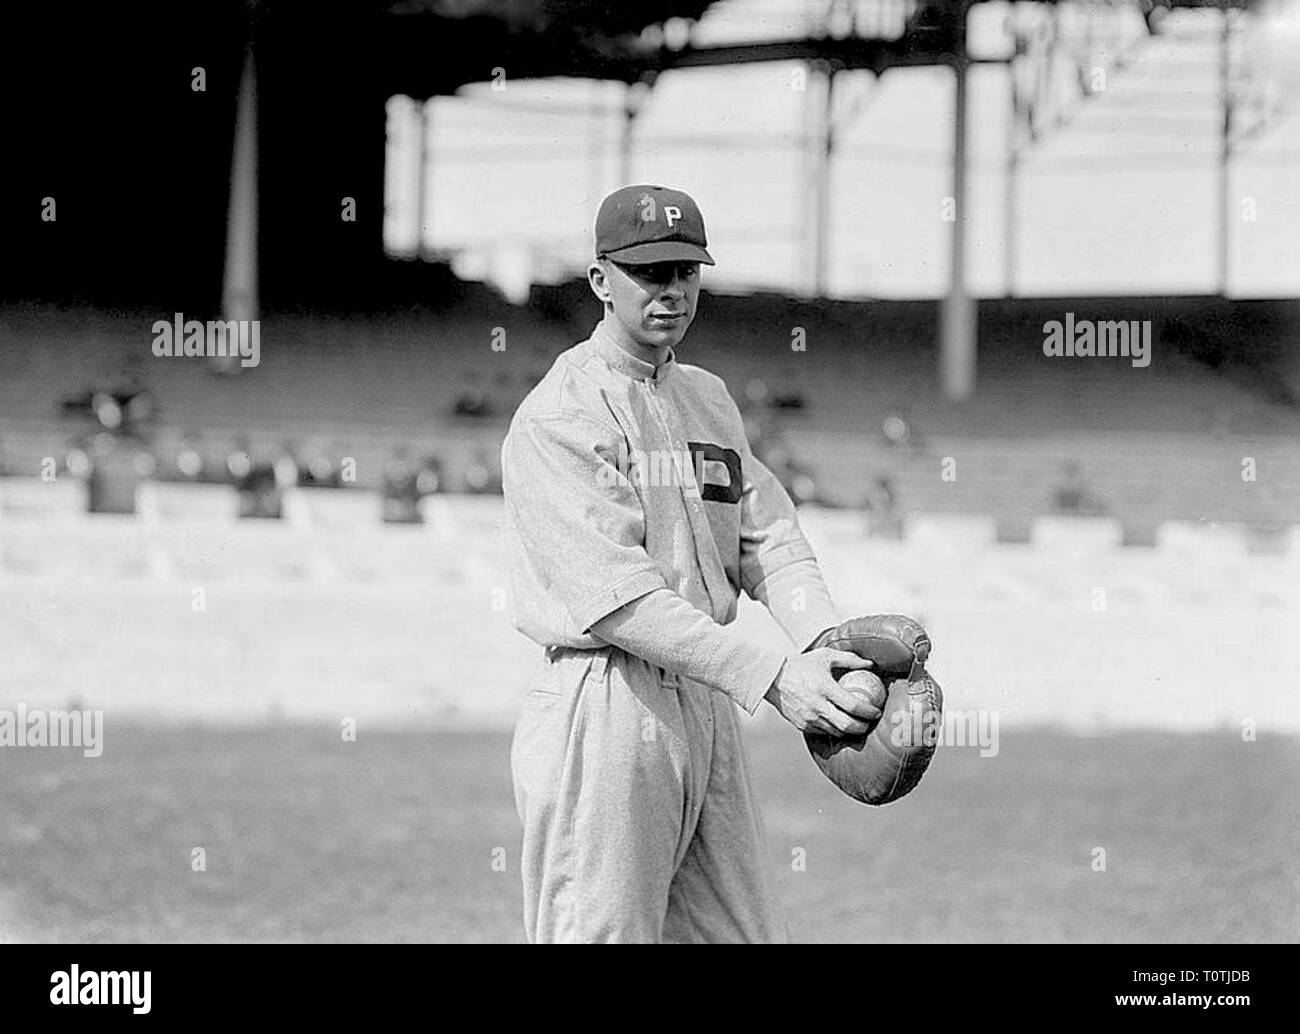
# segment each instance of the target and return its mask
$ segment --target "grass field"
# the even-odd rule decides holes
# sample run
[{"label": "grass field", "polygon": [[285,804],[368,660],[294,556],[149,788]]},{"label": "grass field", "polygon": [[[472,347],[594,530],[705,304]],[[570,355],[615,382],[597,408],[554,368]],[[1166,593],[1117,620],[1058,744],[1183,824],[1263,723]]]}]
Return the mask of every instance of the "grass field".
[{"label": "grass field", "polygon": [[[508,769],[509,735],[539,651],[512,628],[498,538],[500,500],[459,500],[430,528],[299,529],[274,523],[152,525],[121,519],[12,520],[0,527],[0,708],[90,708],[104,712],[104,755],[90,760],[74,748],[0,749],[0,938],[15,941],[513,941],[522,938],[519,838]],[[1090,537],[1091,526],[1048,527],[1032,544],[994,544],[945,524],[898,541],[864,537],[857,515],[807,510],[802,516],[843,614],[902,610],[922,618],[936,642],[932,666],[950,710],[1000,719],[997,755],[945,746],[917,792],[894,806],[871,810],[841,797],[808,760],[799,737],[769,708],[747,725],[781,903],[799,941],[1300,941],[1300,723],[1300,555],[1257,555],[1217,528],[1183,528],[1156,549],[1120,549]],[[740,611],[740,632],[766,642],[781,634],[755,604]],[[358,742],[341,741],[341,720],[357,721]],[[191,870],[194,849],[203,849],[206,871]]]},{"label": "grass field", "polygon": [[[350,744],[327,726],[273,723],[251,729],[130,725],[111,728],[102,758],[85,759],[77,749],[0,750],[0,937],[7,941],[519,941],[522,937],[517,824],[510,789],[506,732],[363,732]],[[897,805],[872,810],[847,800],[820,777],[791,730],[760,726],[750,738],[779,893],[795,939],[803,941],[1078,941],[1235,942],[1300,940],[1300,801],[1300,741],[1282,736],[1245,744],[1234,731],[1188,735],[1138,732],[1091,737],[1025,729],[1003,736],[999,755],[982,759],[975,748],[944,747],[919,790]],[[205,850],[206,872],[190,868],[195,847]],[[1095,848],[1105,850],[1105,871],[1094,871]]]}]

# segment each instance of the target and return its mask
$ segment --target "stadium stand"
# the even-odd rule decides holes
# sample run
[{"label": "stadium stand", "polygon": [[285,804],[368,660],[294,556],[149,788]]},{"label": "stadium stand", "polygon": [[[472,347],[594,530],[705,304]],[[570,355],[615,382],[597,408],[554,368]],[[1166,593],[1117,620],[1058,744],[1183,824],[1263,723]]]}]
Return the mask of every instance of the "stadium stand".
[{"label": "stadium stand", "polygon": [[[683,356],[721,374],[754,420],[816,486],[810,499],[859,508],[882,476],[901,515],[990,513],[1004,539],[1025,541],[1035,520],[1056,513],[1101,513],[1119,521],[1129,542],[1151,542],[1159,522],[1172,519],[1235,522],[1271,530],[1300,520],[1300,413],[1270,390],[1266,374],[1227,362],[1234,334],[1284,351],[1293,326],[1266,306],[1195,299],[1043,299],[984,303],[980,318],[980,384],[973,400],[955,405],[941,398],[935,373],[936,305],[922,302],[809,303],[778,296],[708,296]],[[224,481],[232,453],[270,464],[289,456],[302,471],[324,464],[321,483],[377,492],[395,455],[440,464],[439,490],[493,492],[499,488],[498,449],[511,412],[559,352],[586,333],[597,314],[582,283],[535,289],[532,307],[513,307],[487,288],[467,284],[454,305],[381,317],[270,316],[262,322],[262,364],[237,376],[218,376],[202,360],[154,358],[149,349],[153,314],[41,308],[9,309],[2,318],[5,347],[0,385],[0,473],[35,476],[48,456],[67,472],[70,455],[93,439],[94,422],[62,413],[67,398],[123,383],[144,384],[154,400],[147,441],[156,461],[153,480]],[[1122,358],[1053,359],[1042,356],[1042,324],[1070,310],[1082,318],[1153,319],[1153,362],[1138,369]],[[1254,462],[1255,480],[1242,478],[1246,460]],[[347,459],[354,477],[338,477]]]}]

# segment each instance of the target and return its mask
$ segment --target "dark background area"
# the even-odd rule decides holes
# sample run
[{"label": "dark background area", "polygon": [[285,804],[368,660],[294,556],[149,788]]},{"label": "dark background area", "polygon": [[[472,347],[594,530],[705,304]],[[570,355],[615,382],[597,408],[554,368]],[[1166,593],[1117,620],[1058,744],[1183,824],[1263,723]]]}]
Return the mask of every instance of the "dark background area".
[{"label": "dark background area", "polygon": [[[233,131],[243,50],[250,23],[241,5],[203,0],[188,4],[87,7],[59,11],[64,25],[52,26],[47,11],[9,8],[3,30],[11,45],[2,73],[10,144],[0,199],[6,254],[5,297],[213,311],[220,302]],[[351,15],[344,19],[274,8],[258,16],[260,269],[264,301],[272,307],[293,304],[354,306],[374,291],[381,280],[385,92],[377,74],[382,55],[365,44],[378,19]],[[341,198],[355,197],[360,217],[353,223],[339,219]],[[41,221],[41,198],[56,198],[57,223]],[[192,90],[192,68],[206,73],[206,91]]]},{"label": "dark background area", "polygon": [[[355,311],[411,299],[428,290],[430,271],[383,258],[382,233],[385,100],[398,92],[426,98],[490,76],[497,64],[525,74],[601,63],[609,75],[617,74],[612,37],[669,16],[699,14],[707,0],[613,5],[582,1],[392,5],[381,2],[259,4],[251,14],[238,0],[188,0],[182,3],[8,5],[0,19],[6,54],[0,68],[7,153],[0,165],[0,223],[4,229],[0,300],[37,299],[210,311],[219,306],[234,122],[244,45],[253,33],[257,59],[261,295],[267,310],[302,307]],[[339,216],[343,197],[356,199],[357,220],[345,223]],[[42,197],[56,198],[57,222],[41,221]],[[190,88],[195,67],[206,72],[205,91]]]}]

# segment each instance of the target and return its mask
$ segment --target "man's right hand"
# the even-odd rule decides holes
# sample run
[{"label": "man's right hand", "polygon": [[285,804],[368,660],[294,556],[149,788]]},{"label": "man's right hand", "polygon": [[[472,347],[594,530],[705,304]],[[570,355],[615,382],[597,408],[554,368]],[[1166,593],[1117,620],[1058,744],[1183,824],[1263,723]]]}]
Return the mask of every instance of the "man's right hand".
[{"label": "man's right hand", "polygon": [[831,669],[869,669],[874,663],[853,653],[826,648],[820,648],[788,658],[765,697],[787,721],[800,731],[836,736],[865,734],[882,712],[862,696],[840,687]]}]

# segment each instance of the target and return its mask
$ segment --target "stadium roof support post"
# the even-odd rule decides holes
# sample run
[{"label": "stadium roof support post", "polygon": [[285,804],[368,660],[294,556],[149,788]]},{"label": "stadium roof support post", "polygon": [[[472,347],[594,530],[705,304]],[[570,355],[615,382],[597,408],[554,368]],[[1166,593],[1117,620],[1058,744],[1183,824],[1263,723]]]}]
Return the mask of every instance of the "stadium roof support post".
[{"label": "stadium roof support post", "polygon": [[1231,167],[1232,102],[1230,76],[1230,63],[1232,15],[1226,2],[1221,10],[1220,61],[1221,127],[1218,169],[1218,204],[1217,277],[1220,297],[1227,298],[1229,289],[1230,255]]},{"label": "stadium roof support post", "polygon": [[831,166],[834,137],[832,119],[835,79],[835,68],[829,61],[811,62],[809,79],[817,84],[818,90],[814,91],[811,109],[805,109],[809,118],[814,121],[814,132],[805,136],[811,150],[812,178],[811,267],[812,271],[811,295],[815,298],[824,296],[828,290],[830,217]]},{"label": "stadium roof support post", "polygon": [[656,75],[653,71],[644,73],[638,81],[627,84],[624,94],[623,123],[619,147],[619,185],[627,185],[633,183],[632,161],[634,149],[634,133],[636,120],[643,105],[654,85]]},{"label": "stadium roof support post", "polygon": [[966,29],[970,0],[962,0],[954,12],[952,67],[954,72],[954,91],[951,246],[949,290],[942,304],[940,327],[940,349],[941,381],[945,396],[952,400],[963,400],[973,392],[975,379],[976,311],[966,286],[965,261],[967,210],[967,85],[968,57],[966,45]]},{"label": "stadium roof support post", "polygon": [[1014,55],[1006,64],[1008,92],[1007,133],[1006,139],[1007,153],[1004,175],[1003,246],[1004,278],[1004,297],[1009,298],[1015,297],[1017,231],[1017,214],[1020,156],[1019,141],[1021,108]]},{"label": "stadium roof support post", "polygon": [[228,210],[228,226],[222,299],[223,319],[230,321],[251,321],[258,318],[257,250],[258,221],[256,72],[251,36],[245,50],[237,107]]},{"label": "stadium roof support post", "polygon": [[431,162],[429,122],[433,111],[433,104],[429,98],[415,100],[418,110],[418,124],[414,154],[414,162],[416,170],[416,227],[416,241],[415,254],[417,259],[422,260],[426,258],[426,229],[430,218],[431,206],[426,196]]}]

